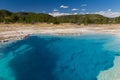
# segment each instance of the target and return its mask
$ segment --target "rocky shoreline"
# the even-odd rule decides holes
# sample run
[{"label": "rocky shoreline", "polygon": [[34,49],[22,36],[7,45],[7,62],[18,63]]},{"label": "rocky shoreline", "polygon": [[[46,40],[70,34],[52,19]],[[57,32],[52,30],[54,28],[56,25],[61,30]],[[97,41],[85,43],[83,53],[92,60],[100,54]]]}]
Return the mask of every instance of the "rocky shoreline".
[{"label": "rocky shoreline", "polygon": [[77,26],[73,25],[73,26],[71,25],[70,27],[60,26],[44,27],[34,26],[30,27],[32,26],[28,27],[29,26],[23,27],[10,27],[6,28],[6,26],[3,32],[2,30],[0,33],[0,44],[2,41],[2,43],[16,40],[20,40],[25,38],[29,36],[29,35],[36,34],[40,34],[45,35],[43,34],[48,35],[62,35],[60,36],[65,35],[74,35],[89,34],[99,34],[97,33],[102,34],[110,34],[119,36],[120,34],[120,27],[119,25],[113,26],[107,25],[102,27],[98,27],[92,26],[94,27],[90,26]]}]

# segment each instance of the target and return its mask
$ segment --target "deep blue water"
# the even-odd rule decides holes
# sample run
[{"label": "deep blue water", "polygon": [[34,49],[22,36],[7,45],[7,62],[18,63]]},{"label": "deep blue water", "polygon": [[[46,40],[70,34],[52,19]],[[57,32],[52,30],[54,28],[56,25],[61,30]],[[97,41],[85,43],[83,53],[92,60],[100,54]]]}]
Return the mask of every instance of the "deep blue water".
[{"label": "deep blue water", "polygon": [[93,35],[73,36],[59,36],[33,35],[21,41],[13,42],[13,43],[6,46],[5,47],[0,49],[0,53],[2,54],[0,57],[0,80],[97,80],[97,77],[100,72],[101,71],[106,70],[112,67],[113,65],[114,57],[115,52],[108,50],[104,48],[104,45],[111,41],[113,41],[113,37],[112,36],[104,35]]}]

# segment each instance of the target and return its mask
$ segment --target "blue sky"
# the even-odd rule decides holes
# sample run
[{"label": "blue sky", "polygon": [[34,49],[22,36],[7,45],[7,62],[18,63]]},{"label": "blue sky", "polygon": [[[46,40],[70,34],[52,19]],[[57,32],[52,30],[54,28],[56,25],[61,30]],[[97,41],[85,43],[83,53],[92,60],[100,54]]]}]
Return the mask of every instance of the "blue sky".
[{"label": "blue sky", "polygon": [[5,9],[16,12],[23,11],[32,12],[30,11],[35,12],[42,13],[40,12],[51,13],[57,12],[62,13],[67,13],[71,14],[76,13],[83,13],[81,12],[88,13],[94,13],[102,11],[104,12],[106,11],[113,12],[111,11],[116,12],[120,12],[120,4],[119,6],[120,0],[0,0],[0,9]]}]

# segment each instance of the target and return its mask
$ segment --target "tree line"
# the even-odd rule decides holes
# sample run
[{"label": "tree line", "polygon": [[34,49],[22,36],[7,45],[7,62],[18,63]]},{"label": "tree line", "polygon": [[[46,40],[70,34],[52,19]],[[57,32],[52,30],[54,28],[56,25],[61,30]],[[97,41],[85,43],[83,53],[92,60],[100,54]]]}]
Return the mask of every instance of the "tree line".
[{"label": "tree line", "polygon": [[109,18],[98,14],[87,14],[81,15],[83,14],[79,15],[68,15],[64,16],[54,17],[48,14],[42,13],[26,12],[11,12],[7,10],[0,10],[0,23],[7,23],[5,24],[10,23],[28,23],[32,24],[42,22],[49,23],[58,24],[63,23],[67,23],[82,24],[86,24],[84,25],[91,24],[119,24],[120,22],[120,17],[113,18]]}]

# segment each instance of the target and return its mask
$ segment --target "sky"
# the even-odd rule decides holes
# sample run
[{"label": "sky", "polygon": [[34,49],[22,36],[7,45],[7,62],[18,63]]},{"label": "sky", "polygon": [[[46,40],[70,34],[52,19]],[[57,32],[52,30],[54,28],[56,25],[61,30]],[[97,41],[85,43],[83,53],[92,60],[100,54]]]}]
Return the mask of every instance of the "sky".
[{"label": "sky", "polygon": [[104,15],[110,17],[115,17],[120,15],[120,0],[0,0],[0,9],[6,9],[13,12],[21,12],[19,11],[31,12],[42,13],[46,13],[56,16],[61,15],[78,14],[83,14],[87,13],[85,14],[95,13]]}]

